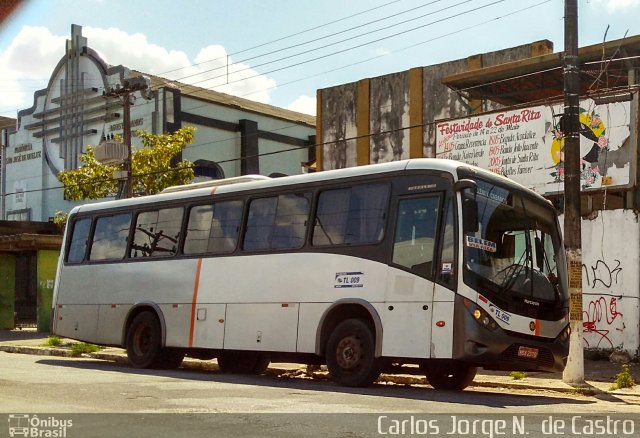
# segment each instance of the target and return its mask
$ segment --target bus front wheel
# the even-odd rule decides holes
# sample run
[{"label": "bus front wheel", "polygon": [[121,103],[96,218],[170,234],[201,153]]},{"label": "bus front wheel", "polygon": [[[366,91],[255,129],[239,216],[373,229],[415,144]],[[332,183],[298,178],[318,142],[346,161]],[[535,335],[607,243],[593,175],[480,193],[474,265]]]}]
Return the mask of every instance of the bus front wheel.
[{"label": "bus front wheel", "polygon": [[161,348],[161,330],[159,320],[153,312],[148,311],[144,311],[134,317],[127,331],[126,342],[126,347],[127,355],[131,364],[136,368],[147,368],[174,369],[179,367],[184,357],[184,353],[181,349]]},{"label": "bus front wheel", "polygon": [[326,348],[326,363],[332,379],[341,385],[353,387],[365,387],[373,383],[379,376],[381,371],[380,360],[375,357],[375,338],[370,327],[363,319],[347,319],[336,326],[334,330],[329,337]]},{"label": "bus front wheel", "polygon": [[437,360],[421,365],[421,369],[425,372],[428,381],[430,385],[439,390],[462,390],[471,384],[476,374],[477,368],[464,362],[452,360]]}]

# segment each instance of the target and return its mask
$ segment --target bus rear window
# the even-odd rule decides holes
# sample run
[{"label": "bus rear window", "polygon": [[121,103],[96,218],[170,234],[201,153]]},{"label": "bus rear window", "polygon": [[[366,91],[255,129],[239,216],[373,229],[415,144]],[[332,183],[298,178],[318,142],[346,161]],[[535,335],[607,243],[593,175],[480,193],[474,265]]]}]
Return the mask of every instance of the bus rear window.
[{"label": "bus rear window", "polygon": [[67,263],[81,263],[84,259],[88,242],[88,238],[91,224],[91,218],[84,218],[74,222],[67,257]]}]

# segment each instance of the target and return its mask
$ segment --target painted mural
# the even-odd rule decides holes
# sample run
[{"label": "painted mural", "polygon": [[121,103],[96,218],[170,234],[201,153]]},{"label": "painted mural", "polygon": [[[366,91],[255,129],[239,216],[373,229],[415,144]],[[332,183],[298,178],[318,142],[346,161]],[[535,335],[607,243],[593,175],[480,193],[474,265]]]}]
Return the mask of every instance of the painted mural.
[{"label": "painted mural", "polygon": [[[454,159],[484,168],[512,179],[542,194],[552,194],[564,191],[564,135],[561,129],[558,116],[564,110],[560,104],[550,106],[539,106],[492,113],[437,123],[436,157]],[[631,149],[631,102],[621,102],[598,105],[591,99],[581,102],[580,116],[581,172],[581,185],[583,190],[611,187],[626,187],[632,184],[635,170],[630,158],[635,155],[635,148]],[[637,97],[633,105],[637,108]]]},{"label": "painted mural", "polygon": [[323,170],[336,169],[357,166],[356,150],[356,139],[357,135],[356,118],[357,84],[353,83],[329,89],[322,90],[322,128],[323,150]]},{"label": "painted mural", "polygon": [[370,83],[370,162],[374,164],[400,160],[409,158],[409,137],[407,129],[409,125],[408,72],[403,72],[372,79]]}]

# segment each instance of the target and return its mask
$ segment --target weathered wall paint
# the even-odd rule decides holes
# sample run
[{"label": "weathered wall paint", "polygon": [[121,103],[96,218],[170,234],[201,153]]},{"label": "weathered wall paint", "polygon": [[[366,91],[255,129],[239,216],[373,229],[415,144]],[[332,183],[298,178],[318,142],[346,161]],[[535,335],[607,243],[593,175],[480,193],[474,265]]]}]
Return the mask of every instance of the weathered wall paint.
[{"label": "weathered wall paint", "polygon": [[15,323],[14,319],[15,303],[15,257],[10,254],[0,254],[0,329],[13,329]]},{"label": "weathered wall paint", "polygon": [[40,332],[48,332],[50,328],[52,299],[59,251],[49,250],[40,250],[37,254],[37,304],[38,308],[37,319],[37,330]]},{"label": "weathered wall paint", "polygon": [[329,89],[321,90],[320,94],[322,102],[322,155],[323,170],[353,167],[357,165],[356,148],[357,127],[356,122],[357,83],[351,83]]},{"label": "weathered wall paint", "polygon": [[409,99],[409,75],[407,71],[371,79],[370,104],[370,163],[374,164],[400,160],[409,158]]}]

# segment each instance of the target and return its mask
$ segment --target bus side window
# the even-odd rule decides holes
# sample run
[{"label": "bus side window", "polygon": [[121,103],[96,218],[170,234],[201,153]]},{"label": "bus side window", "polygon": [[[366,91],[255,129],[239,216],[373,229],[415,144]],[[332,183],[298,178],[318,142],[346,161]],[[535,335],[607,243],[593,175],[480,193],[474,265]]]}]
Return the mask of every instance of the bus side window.
[{"label": "bus side window", "polygon": [[183,212],[183,208],[180,207],[155,210],[141,213],[137,216],[133,241],[131,249],[131,257],[163,257],[176,255],[177,250],[177,246],[180,236]]},{"label": "bus side window", "polygon": [[68,263],[80,263],[84,260],[88,244],[88,240],[91,223],[91,218],[84,218],[74,222],[68,251],[67,260]]},{"label": "bus side window", "polygon": [[367,244],[380,242],[383,238],[389,195],[389,186],[385,184],[367,184],[345,189],[330,190],[320,193],[312,241],[314,246],[349,244]]},{"label": "bus side window", "polygon": [[187,227],[183,252],[187,254],[201,254],[205,253],[218,254],[232,253],[236,248],[242,216],[243,201],[237,200],[235,201],[222,201],[207,205],[202,205],[191,208]]},{"label": "bus side window", "polygon": [[310,194],[306,193],[286,194],[275,197],[257,199],[252,201],[249,208],[249,213],[243,247],[244,250],[291,249],[301,248],[304,244],[308,217],[310,206]]},{"label": "bus side window", "polygon": [[440,261],[440,265],[438,271],[438,278],[439,282],[451,287],[455,285],[456,254],[455,247],[455,223],[453,198],[450,198],[447,204],[443,235],[442,238],[442,248]]},{"label": "bus side window", "polygon": [[96,222],[90,254],[89,260],[119,260],[124,258],[126,250],[131,220],[131,214],[127,213],[112,216],[98,217]]},{"label": "bus side window", "polygon": [[393,257],[393,263],[405,267],[418,274],[431,279],[433,278],[433,264],[435,252],[438,218],[440,199],[437,195],[423,198],[404,199],[399,202],[394,246]]}]

